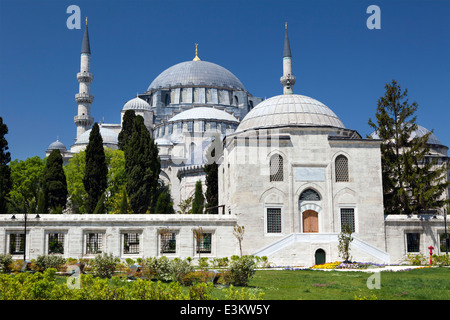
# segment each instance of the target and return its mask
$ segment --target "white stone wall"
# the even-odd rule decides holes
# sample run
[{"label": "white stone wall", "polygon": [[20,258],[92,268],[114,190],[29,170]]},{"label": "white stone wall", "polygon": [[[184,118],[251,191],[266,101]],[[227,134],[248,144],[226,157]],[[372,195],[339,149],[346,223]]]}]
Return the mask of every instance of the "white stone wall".
[{"label": "white stone wall", "polygon": [[[159,248],[158,231],[165,228],[175,232],[177,247],[176,253],[167,254],[167,256],[185,258],[189,257],[198,258],[192,229],[200,227],[206,232],[212,233],[212,253],[202,253],[201,257],[228,257],[239,253],[236,239],[233,234],[233,230],[236,220],[234,216],[228,215],[181,215],[177,214],[169,215],[134,214],[120,215],[58,215],[42,214],[38,220],[34,215],[28,215],[27,224],[27,236],[26,255],[27,259],[36,259],[39,255],[48,254],[48,233],[65,233],[64,248],[64,257],[79,258],[90,258],[96,255],[86,254],[85,234],[91,232],[103,234],[103,251],[117,256],[121,259],[143,257],[161,256]],[[24,233],[24,215],[16,213],[15,220],[11,219],[11,215],[1,215],[0,220],[0,253],[9,253],[9,233]],[[140,243],[139,254],[123,254],[123,233],[136,233],[140,233]],[[14,259],[23,259],[23,254],[14,255]]]}]

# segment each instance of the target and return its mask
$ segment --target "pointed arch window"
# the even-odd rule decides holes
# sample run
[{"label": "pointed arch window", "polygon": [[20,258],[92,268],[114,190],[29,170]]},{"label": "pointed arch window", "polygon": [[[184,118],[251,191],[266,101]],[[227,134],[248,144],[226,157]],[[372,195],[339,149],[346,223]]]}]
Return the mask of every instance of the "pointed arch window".
[{"label": "pointed arch window", "polygon": [[299,200],[302,201],[319,201],[321,200],[320,196],[315,190],[311,189],[307,189],[301,193]]},{"label": "pointed arch window", "polygon": [[283,181],[283,159],[281,155],[277,154],[274,154],[270,159],[270,181]]},{"label": "pointed arch window", "polygon": [[335,163],[335,172],[336,182],[347,182],[349,181],[348,158],[342,155],[340,155],[336,158]]}]

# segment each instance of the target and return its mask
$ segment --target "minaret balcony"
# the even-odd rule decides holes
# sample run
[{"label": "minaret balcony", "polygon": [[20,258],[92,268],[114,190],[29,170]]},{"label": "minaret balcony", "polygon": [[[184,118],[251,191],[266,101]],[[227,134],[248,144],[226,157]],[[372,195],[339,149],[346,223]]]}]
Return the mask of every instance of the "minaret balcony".
[{"label": "minaret balcony", "polygon": [[89,83],[93,81],[93,77],[94,77],[92,73],[85,71],[77,73],[77,80],[80,82],[89,82]]},{"label": "minaret balcony", "polygon": [[77,103],[92,103],[94,99],[94,96],[90,94],[86,93],[78,93],[75,95],[75,99]]},{"label": "minaret balcony", "polygon": [[80,125],[85,125],[89,126],[92,125],[94,119],[91,116],[87,115],[78,115],[74,117],[74,120],[75,124]]}]

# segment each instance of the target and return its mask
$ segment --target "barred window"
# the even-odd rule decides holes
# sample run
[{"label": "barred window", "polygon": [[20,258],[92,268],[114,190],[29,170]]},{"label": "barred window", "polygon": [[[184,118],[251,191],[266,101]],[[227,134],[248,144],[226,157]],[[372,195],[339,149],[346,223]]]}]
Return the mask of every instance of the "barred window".
[{"label": "barred window", "polygon": [[407,252],[420,252],[420,234],[418,233],[408,233],[406,234],[407,238]]},{"label": "barred window", "polygon": [[267,208],[267,233],[281,233],[281,208]]},{"label": "barred window", "polygon": [[283,159],[281,155],[276,154],[271,157],[270,162],[270,181],[283,181]]},{"label": "barred window", "polygon": [[355,232],[355,222],[354,209],[352,208],[341,208],[341,230],[342,230],[346,229],[345,228],[346,225],[352,233]]},{"label": "barred window", "polygon": [[12,254],[22,254],[24,253],[25,245],[25,235],[22,233],[12,233],[11,235],[10,233],[9,253]]},{"label": "barred window", "polygon": [[123,236],[123,253],[126,254],[139,254],[140,250],[140,244],[139,233],[124,233]]},{"label": "barred window", "polygon": [[336,182],[348,182],[349,180],[348,167],[348,160],[345,156],[341,155],[340,155],[336,158],[335,163],[335,170]]},{"label": "barred window", "polygon": [[63,233],[50,233],[48,236],[48,254],[64,254],[64,242],[65,234]]},{"label": "barred window", "polygon": [[302,201],[321,201],[320,196],[317,192],[312,189],[307,189],[301,193],[299,200]]},{"label": "barred window", "polygon": [[101,233],[87,233],[86,236],[86,254],[95,254],[102,253],[103,247],[103,234]]},{"label": "barred window", "polygon": [[203,233],[201,237],[200,241],[197,246],[197,253],[211,253],[211,246],[212,234],[210,233]]},{"label": "barred window", "polygon": [[176,233],[174,232],[162,232],[160,235],[160,252],[161,254],[166,253],[176,253]]}]

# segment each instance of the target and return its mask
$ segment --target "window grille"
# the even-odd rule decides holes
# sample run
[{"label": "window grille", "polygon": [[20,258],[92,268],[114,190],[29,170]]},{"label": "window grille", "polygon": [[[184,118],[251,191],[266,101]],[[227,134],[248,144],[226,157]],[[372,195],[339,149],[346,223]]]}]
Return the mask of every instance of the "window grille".
[{"label": "window grille", "polygon": [[161,254],[166,253],[176,253],[176,236],[175,232],[164,232],[160,234],[160,252]]},{"label": "window grille", "polygon": [[311,189],[306,189],[308,190],[303,191],[301,195],[300,196],[300,201],[320,201],[320,195],[315,191]]},{"label": "window grille", "polygon": [[48,254],[56,254],[54,253],[60,254],[64,254],[64,239],[65,235],[62,233],[52,233],[48,235]]},{"label": "window grille", "polygon": [[124,254],[139,254],[140,250],[140,246],[139,235],[138,233],[127,233],[123,234],[124,245],[123,250]]},{"label": "window grille", "polygon": [[344,227],[347,226],[349,226],[348,227],[352,233],[355,232],[355,224],[354,209],[352,208],[342,208],[341,211],[341,230],[344,230]]},{"label": "window grille", "polygon": [[14,234],[10,234],[10,251],[9,249],[10,254],[23,254],[24,252],[25,242],[25,238],[23,233],[12,233]]},{"label": "window grille", "polygon": [[267,233],[281,233],[281,208],[268,208],[267,211]]},{"label": "window grille", "polygon": [[86,236],[86,254],[95,254],[102,253],[103,247],[102,238],[103,240],[103,234],[101,233],[87,233]]},{"label": "window grille", "polygon": [[283,160],[282,156],[277,154],[278,155],[273,155],[270,160],[270,181],[283,181]]},{"label": "window grille", "polygon": [[407,252],[420,252],[420,234],[418,233],[407,233]]},{"label": "window grille", "polygon": [[211,244],[212,234],[210,233],[203,233],[199,243],[197,247],[197,253],[211,253]]},{"label": "window grille", "polygon": [[349,180],[348,167],[348,160],[345,156],[341,155],[340,155],[336,158],[335,163],[335,170],[336,182],[348,182]]}]

